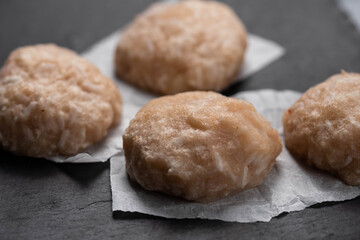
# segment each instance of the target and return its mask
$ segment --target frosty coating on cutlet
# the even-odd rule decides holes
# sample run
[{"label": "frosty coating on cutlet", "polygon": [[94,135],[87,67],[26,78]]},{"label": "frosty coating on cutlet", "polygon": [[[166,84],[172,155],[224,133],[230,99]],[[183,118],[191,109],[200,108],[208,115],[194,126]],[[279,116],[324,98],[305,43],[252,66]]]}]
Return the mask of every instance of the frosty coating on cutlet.
[{"label": "frosty coating on cutlet", "polygon": [[301,98],[290,107],[283,115],[283,121],[285,141],[286,146],[292,154],[308,163],[308,164],[330,172],[338,176],[341,180],[350,185],[360,185],[360,79],[360,74],[343,72],[329,78],[324,82],[313,87],[303,94]]},{"label": "frosty coating on cutlet", "polygon": [[95,66],[72,51],[50,44],[37,45],[18,48],[10,54],[5,64],[0,71],[0,146],[19,155],[23,155],[35,157],[47,157],[59,155],[70,155],[75,154],[92,144],[101,140],[107,133],[108,129],[116,125],[120,120],[122,108],[121,96],[114,83],[100,72]]},{"label": "frosty coating on cutlet", "polygon": [[238,192],[261,184],[272,168],[278,155],[282,148],[280,138],[277,132],[255,109],[251,104],[244,101],[226,97],[212,92],[189,92],[170,96],[162,97],[151,101],[141,109],[130,123],[123,137],[127,174],[146,189],[165,193],[193,201],[202,202],[213,201]]},{"label": "frosty coating on cutlet", "polygon": [[119,78],[146,90],[161,94],[172,94],[186,91],[199,90],[210,90],[219,91],[230,85],[235,79],[243,61],[245,51],[247,44],[246,30],[242,23],[233,11],[226,5],[213,1],[181,1],[174,3],[156,3],[139,15],[135,19],[122,33],[116,49],[115,58],[116,72]]}]

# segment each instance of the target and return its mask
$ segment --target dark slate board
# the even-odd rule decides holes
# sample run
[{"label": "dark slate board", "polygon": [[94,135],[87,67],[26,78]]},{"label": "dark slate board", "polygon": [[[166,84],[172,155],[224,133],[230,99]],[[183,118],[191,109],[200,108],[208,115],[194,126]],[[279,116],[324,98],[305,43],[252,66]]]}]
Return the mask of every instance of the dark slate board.
[{"label": "dark slate board", "polygon": [[[45,160],[17,157],[5,152],[0,152],[0,239],[106,239],[110,238],[139,239],[151,238],[156,239],[269,239],[273,238],[294,239],[360,239],[360,198],[339,203],[327,203],[319,204],[299,212],[283,214],[267,223],[240,224],[209,220],[174,220],[155,217],[142,214],[117,212],[112,214],[109,175],[109,163],[83,164],[56,164]],[[238,91],[266,88],[304,90],[341,70],[360,72],[360,37],[354,27],[340,11],[334,1],[320,0],[304,0],[300,1],[278,0],[269,1],[261,0],[246,1],[228,0],[227,3],[233,7],[247,25],[249,31],[277,42],[287,49],[285,56],[248,79],[229,88],[223,92],[229,96]],[[90,1],[84,0],[70,1],[40,0],[36,1],[2,0],[0,4],[0,65],[4,62],[10,51],[18,46],[43,42],[53,42],[81,52],[103,37],[129,22],[133,17],[148,5],[151,1]]]}]

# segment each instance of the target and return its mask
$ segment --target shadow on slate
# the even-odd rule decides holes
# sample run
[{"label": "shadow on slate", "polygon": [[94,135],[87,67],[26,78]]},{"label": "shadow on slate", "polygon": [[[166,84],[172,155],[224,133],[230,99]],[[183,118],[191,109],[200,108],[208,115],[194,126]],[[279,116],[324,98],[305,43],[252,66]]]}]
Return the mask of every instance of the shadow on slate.
[{"label": "shadow on slate", "polygon": [[108,160],[107,162],[101,163],[60,163],[58,164],[58,168],[71,178],[81,184],[85,186],[90,184],[91,182],[95,180],[97,176],[101,174],[102,172],[110,167],[110,164]]},{"label": "shadow on slate", "polygon": [[132,212],[114,211],[112,215],[114,219],[121,220],[126,220],[143,219],[166,219],[166,218],[155,216],[147,214],[136,212]]},{"label": "shadow on slate", "polygon": [[222,94],[229,97],[245,89],[246,89],[247,84],[253,79],[250,77],[249,77],[237,82],[235,82],[232,84],[227,88],[221,91],[221,95]]},{"label": "shadow on slate", "polygon": [[[191,221],[195,222],[208,221],[212,222],[227,223],[225,222],[220,220],[212,219],[201,219],[197,218],[187,219],[171,219],[163,217],[137,212],[132,212],[114,211],[113,214],[113,218],[117,220],[124,220],[145,219],[153,219],[164,220],[185,221]],[[284,217],[289,214],[288,212],[284,212],[274,218],[280,218]],[[331,206],[336,204],[336,202],[328,202],[323,206]],[[316,204],[311,207],[315,208],[318,208],[322,206],[321,203],[320,204]]]},{"label": "shadow on slate", "polygon": [[0,150],[0,169],[8,174],[26,177],[36,176],[36,178],[47,177],[51,176],[51,172],[48,168],[55,164],[54,163],[44,159],[38,158],[30,158],[12,155],[11,153],[6,151]]},{"label": "shadow on slate", "polygon": [[[58,169],[59,169],[72,179],[78,183],[84,186],[89,185],[97,176],[101,174],[103,170],[109,169],[109,161],[102,163],[56,163],[46,159],[40,158],[34,158],[28,157],[16,156],[7,151],[0,150],[0,169],[7,172],[7,174],[18,175],[18,176],[29,177],[33,176],[37,178],[46,177],[46,178],[51,177],[52,173]],[[53,169],[50,171],[48,170]]]},{"label": "shadow on slate", "polygon": [[197,226],[214,224],[219,225],[223,224],[224,225],[229,224],[229,222],[225,222],[220,220],[212,219],[202,219],[198,218],[186,219],[171,219],[163,217],[146,214],[137,212],[127,212],[115,211],[117,212],[113,212],[113,218],[116,220],[128,220],[145,219],[149,219],[167,222],[163,224],[167,224],[169,226],[179,227],[179,225],[191,223],[194,227]]},{"label": "shadow on slate", "polygon": [[[309,207],[311,208],[315,208],[313,209],[320,208],[333,206],[335,205],[343,203],[341,202],[336,202],[331,201],[327,202],[324,202],[315,204],[311,206]],[[344,200],[343,202],[345,202]]]}]

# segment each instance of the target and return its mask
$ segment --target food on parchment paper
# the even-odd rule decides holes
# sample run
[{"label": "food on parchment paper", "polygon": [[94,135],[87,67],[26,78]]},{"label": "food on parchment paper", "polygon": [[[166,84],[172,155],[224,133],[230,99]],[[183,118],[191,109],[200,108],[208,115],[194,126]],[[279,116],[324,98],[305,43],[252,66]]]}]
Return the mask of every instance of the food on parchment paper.
[{"label": "food on parchment paper", "polygon": [[360,185],[360,78],[360,74],[342,72],[311,88],[303,94],[301,98],[290,107],[283,115],[283,123],[286,146],[294,156],[305,161],[309,164],[316,167],[330,172],[336,175],[344,182],[350,185]]},{"label": "food on parchment paper", "polygon": [[18,155],[23,155],[35,157],[46,157],[60,155],[72,155],[77,153],[92,144],[101,140],[107,133],[109,129],[119,123],[122,109],[122,102],[120,94],[115,84],[98,70],[95,66],[72,51],[52,44],[41,44],[32,46],[21,47],[13,51],[0,71],[0,146]]},{"label": "food on parchment paper", "polygon": [[160,94],[172,94],[186,91],[199,90],[210,90],[219,91],[229,86],[236,78],[243,61],[247,43],[247,35],[245,27],[233,11],[226,5],[213,1],[181,1],[174,3],[156,3],[139,15],[135,19],[122,33],[115,52],[115,66],[118,77],[143,89]]},{"label": "food on parchment paper", "polygon": [[126,170],[130,177],[146,189],[161,192],[199,202],[207,202],[219,199],[238,192],[261,184],[272,168],[275,162],[275,158],[280,154],[282,147],[280,138],[276,130],[271,127],[270,123],[257,113],[253,105],[245,101],[226,97],[214,92],[187,92],[155,99],[151,101],[141,109],[131,121],[123,136],[123,140],[126,163]]}]

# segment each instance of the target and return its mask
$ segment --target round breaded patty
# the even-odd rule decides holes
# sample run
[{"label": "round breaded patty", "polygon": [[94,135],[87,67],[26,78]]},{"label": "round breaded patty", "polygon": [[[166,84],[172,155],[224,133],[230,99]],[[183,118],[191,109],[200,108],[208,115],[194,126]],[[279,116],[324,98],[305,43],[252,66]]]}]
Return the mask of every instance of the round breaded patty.
[{"label": "round breaded patty", "polygon": [[116,70],[118,77],[146,90],[161,94],[170,94],[194,90],[221,90],[230,85],[235,79],[243,61],[247,40],[246,31],[242,23],[232,10],[224,4],[212,1],[182,1],[174,3],[157,3],[138,16],[123,32],[116,48],[115,59]]},{"label": "round breaded patty", "polygon": [[170,96],[162,97],[151,101],[141,109],[131,121],[123,136],[123,145],[125,154],[127,174],[146,189],[161,192],[199,202],[206,202],[215,200],[261,184],[272,168],[278,155],[281,151],[282,147],[278,133],[255,109],[251,104],[244,101],[226,97],[212,92],[189,92]]},{"label": "round breaded patty", "polygon": [[350,185],[360,185],[360,78],[360,74],[344,72],[333,76],[324,82],[310,89],[283,114],[283,123],[286,147],[297,157],[304,160],[309,164],[337,175],[341,180]]},{"label": "round breaded patty", "polygon": [[117,124],[121,118],[122,105],[120,93],[113,82],[99,71],[95,66],[72,51],[50,44],[20,47],[12,52],[0,72],[0,146],[19,155],[25,155],[35,157],[46,157],[58,155],[72,155],[100,140],[106,135],[109,128]]}]

